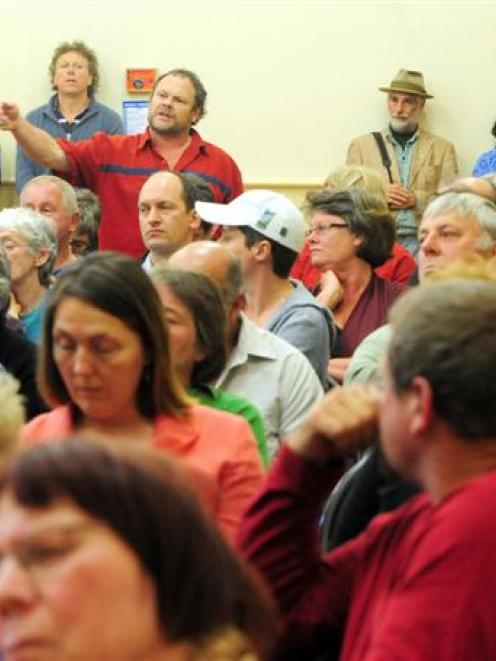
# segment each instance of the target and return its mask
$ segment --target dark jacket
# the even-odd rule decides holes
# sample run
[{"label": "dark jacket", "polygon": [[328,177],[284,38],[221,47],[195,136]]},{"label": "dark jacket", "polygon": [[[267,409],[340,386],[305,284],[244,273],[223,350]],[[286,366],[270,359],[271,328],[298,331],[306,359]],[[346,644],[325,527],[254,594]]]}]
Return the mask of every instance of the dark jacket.
[{"label": "dark jacket", "polygon": [[21,328],[17,328],[5,320],[0,320],[0,364],[20,382],[20,392],[24,397],[26,409],[26,419],[28,420],[40,414],[49,410],[38,393],[36,383],[36,346],[27,340]]}]

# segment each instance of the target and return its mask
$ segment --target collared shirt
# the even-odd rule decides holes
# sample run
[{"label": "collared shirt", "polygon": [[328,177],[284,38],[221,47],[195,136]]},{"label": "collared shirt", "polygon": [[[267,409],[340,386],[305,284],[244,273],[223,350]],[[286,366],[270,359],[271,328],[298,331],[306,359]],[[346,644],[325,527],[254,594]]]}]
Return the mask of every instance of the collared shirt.
[{"label": "collared shirt", "polygon": [[149,275],[151,274],[153,267],[153,266],[150,253],[148,253],[145,257],[142,262],[142,267],[145,272]]},{"label": "collared shirt", "polygon": [[477,159],[472,172],[472,176],[476,177],[480,177],[488,174],[496,172],[496,149],[494,148],[481,154]]},{"label": "collared shirt", "polygon": [[62,113],[60,109],[60,104],[58,95],[54,95],[50,101],[55,118],[56,117],[57,121],[64,131],[68,140],[71,140],[71,135],[75,127],[77,127],[84,119],[90,109],[90,105],[89,100],[87,106],[71,120],[68,120]]},{"label": "collared shirt", "polygon": [[[409,184],[411,165],[416,144],[419,134],[418,129],[406,142],[404,146],[396,140],[389,126],[386,137],[394,149],[397,161],[401,184],[407,188]],[[415,213],[413,208],[407,209],[400,209],[396,216],[396,225],[399,234],[417,234],[418,226],[415,217]]]},{"label": "collared shirt", "polygon": [[229,357],[225,369],[215,384],[216,387],[244,396],[256,406],[263,415],[269,455],[273,456],[283,440],[299,426],[315,402],[323,396],[323,390],[316,374],[306,357],[286,341],[259,327],[242,315],[240,332],[237,343]]},{"label": "collared shirt", "polygon": [[[91,139],[75,143],[65,140],[58,141],[69,161],[70,173],[57,173],[75,186],[87,187],[101,197],[102,217],[99,229],[99,244],[101,250],[117,250],[138,258],[146,251],[141,235],[138,218],[138,197],[140,189],[148,177],[155,172],[171,169],[166,160],[154,149],[148,128],[144,133],[136,135],[112,136],[97,132]],[[210,184],[217,202],[228,202],[242,192],[241,174],[234,160],[220,148],[204,141],[195,130],[191,130],[191,141],[175,165],[176,170],[197,174]]]}]

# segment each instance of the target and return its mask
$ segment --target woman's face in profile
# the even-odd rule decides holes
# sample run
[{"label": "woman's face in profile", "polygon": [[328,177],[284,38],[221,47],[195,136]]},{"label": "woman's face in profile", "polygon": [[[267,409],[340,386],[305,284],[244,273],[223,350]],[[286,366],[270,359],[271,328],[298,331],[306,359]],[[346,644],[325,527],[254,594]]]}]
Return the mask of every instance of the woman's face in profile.
[{"label": "woman's face in profile", "polygon": [[71,399],[82,412],[85,421],[121,425],[134,421],[138,415],[136,395],[142,374],[145,358],[145,353],[140,337],[118,318],[78,298],[68,297],[60,302],[55,313],[52,331],[52,350],[54,359]]},{"label": "woman's face in profile", "polygon": [[193,316],[188,307],[164,284],[154,283],[165,311],[171,347],[171,353],[175,369],[184,384],[188,386],[195,363],[203,359],[205,354],[198,345],[196,329]]},{"label": "woman's face in profile", "polygon": [[343,218],[319,211],[312,213],[309,223],[308,234],[312,265],[324,270],[332,265],[339,265],[354,257],[361,240],[351,233],[346,222]]},{"label": "woman's face in profile", "polygon": [[61,500],[43,508],[25,508],[6,491],[0,498],[0,614],[2,625],[0,632],[0,652],[4,661],[66,661],[70,659],[113,659],[123,661],[134,659],[154,659],[156,652],[162,648],[163,640],[158,621],[155,587],[132,549],[110,528],[67,500]]}]

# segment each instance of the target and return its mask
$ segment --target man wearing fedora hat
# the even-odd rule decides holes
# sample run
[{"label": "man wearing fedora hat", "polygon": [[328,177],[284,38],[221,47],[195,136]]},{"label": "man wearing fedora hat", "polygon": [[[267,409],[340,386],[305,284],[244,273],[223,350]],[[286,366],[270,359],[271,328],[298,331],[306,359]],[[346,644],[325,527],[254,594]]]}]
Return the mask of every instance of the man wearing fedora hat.
[{"label": "man wearing fedora hat", "polygon": [[376,170],[383,178],[390,208],[395,214],[398,240],[416,256],[418,249],[418,224],[428,200],[437,190],[442,181],[448,180],[458,173],[456,155],[453,144],[442,138],[426,131],[419,126],[421,114],[426,100],[434,97],[426,91],[422,72],[400,69],[389,86],[380,87],[379,90],[388,94],[387,105],[390,117],[389,125],[384,131],[365,134],[351,141],[345,163],[368,166]]}]

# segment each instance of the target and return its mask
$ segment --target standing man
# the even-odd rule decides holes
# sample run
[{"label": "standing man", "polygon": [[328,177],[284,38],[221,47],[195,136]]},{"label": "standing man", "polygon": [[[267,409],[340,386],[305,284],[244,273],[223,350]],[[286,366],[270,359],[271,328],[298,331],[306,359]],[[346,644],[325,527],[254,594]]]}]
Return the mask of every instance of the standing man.
[{"label": "standing man", "polygon": [[174,69],[157,78],[151,97],[149,111],[149,126],[143,134],[124,136],[108,136],[102,133],[95,134],[91,139],[78,143],[62,140],[57,141],[22,117],[17,106],[9,103],[0,103],[0,128],[11,131],[18,143],[34,160],[55,171],[75,185],[89,188],[99,195],[102,207],[102,217],[99,232],[100,248],[104,250],[117,250],[139,258],[145,251],[139,227],[137,208],[138,194],[147,177],[157,171],[172,169],[193,172],[203,177],[212,187],[217,202],[228,202],[242,192],[241,174],[234,160],[218,147],[203,140],[193,127],[205,113],[206,90],[197,75],[185,69]]},{"label": "standing man", "polygon": [[72,186],[62,179],[51,175],[41,175],[29,181],[21,191],[20,200],[20,207],[29,208],[54,221],[57,235],[57,254],[51,275],[57,276],[64,267],[78,258],[72,252],[70,243],[79,221],[79,212],[76,194]]},{"label": "standing man", "polygon": [[398,240],[416,257],[418,250],[418,225],[430,196],[436,192],[441,182],[456,175],[458,170],[454,146],[449,142],[424,130],[419,125],[426,99],[434,98],[426,92],[422,72],[400,69],[389,86],[378,89],[388,94],[387,106],[390,117],[388,128],[380,132],[366,134],[353,140],[348,149],[346,163],[352,165],[363,165],[375,169],[383,177],[389,206],[395,214]]},{"label": "standing man", "polygon": [[[98,130],[108,134],[123,134],[122,120],[118,113],[97,101],[94,96],[99,80],[98,63],[95,53],[81,41],[60,43],[53,54],[49,67],[50,82],[55,93],[47,103],[29,112],[26,117],[30,122],[56,138],[64,138],[75,142],[89,138]],[[30,179],[49,171],[48,167],[42,167],[26,155],[22,148],[18,146],[16,161],[16,187],[19,194]]]}]

